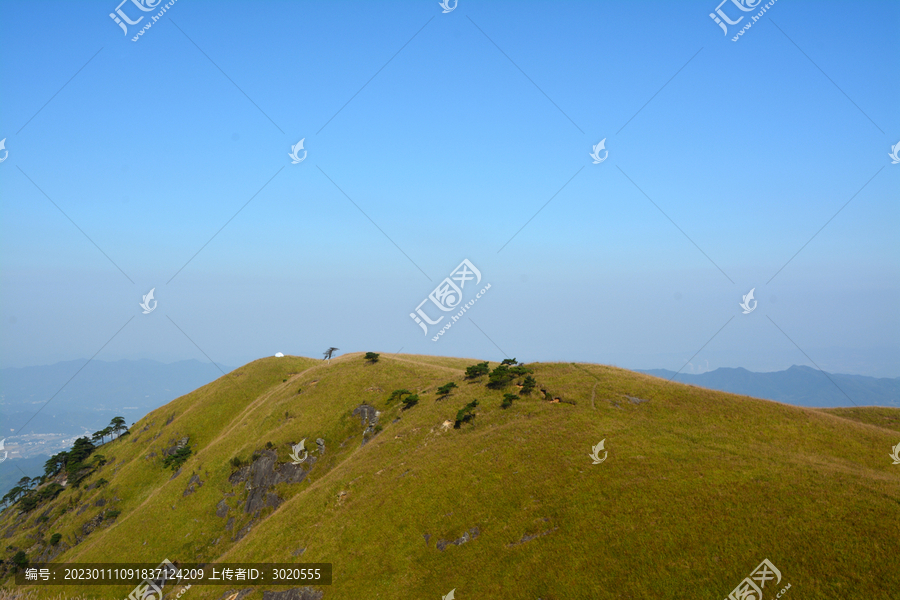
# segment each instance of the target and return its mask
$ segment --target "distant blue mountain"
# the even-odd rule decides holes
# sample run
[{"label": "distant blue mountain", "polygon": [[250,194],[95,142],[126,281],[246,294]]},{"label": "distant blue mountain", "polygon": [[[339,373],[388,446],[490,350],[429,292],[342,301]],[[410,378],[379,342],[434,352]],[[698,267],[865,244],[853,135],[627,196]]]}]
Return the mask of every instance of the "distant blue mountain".
[{"label": "distant blue mountain", "polygon": [[887,406],[900,408],[900,378],[877,378],[867,376],[825,373],[811,367],[795,365],[784,371],[759,373],[740,368],[721,368],[702,374],[680,374],[664,369],[642,370],[638,372],[710,389],[777,401],[798,406],[815,407]]}]

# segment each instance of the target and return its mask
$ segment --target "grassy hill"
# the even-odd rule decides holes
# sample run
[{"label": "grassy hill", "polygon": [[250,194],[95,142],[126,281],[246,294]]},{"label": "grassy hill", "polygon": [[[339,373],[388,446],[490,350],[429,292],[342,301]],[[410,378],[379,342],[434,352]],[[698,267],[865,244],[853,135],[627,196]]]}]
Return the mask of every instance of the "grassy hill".
[{"label": "grassy hill", "polygon": [[[609,599],[724,598],[767,557],[782,573],[781,585],[764,587],[767,600],[790,582],[785,599],[897,598],[900,585],[900,468],[887,456],[900,439],[900,409],[808,409],[698,388],[616,368],[587,364],[530,364],[537,389],[501,409],[504,394],[517,392],[520,376],[504,389],[488,389],[486,376],[466,380],[465,369],[477,360],[407,355],[384,355],[374,364],[357,352],[327,362],[292,356],[257,360],[145,416],[127,435],[98,449],[109,461],[83,482],[23,515],[15,505],[0,515],[5,562],[21,549],[33,563],[49,556],[56,562],[332,562],[335,583],[320,587],[324,600],[440,598],[454,588],[456,599]],[[133,586],[34,587],[34,598],[125,598]],[[262,599],[264,588],[237,586],[192,586],[183,599]],[[176,474],[163,466],[163,451],[174,452],[180,441],[193,451]],[[311,456],[303,466],[291,466],[291,446],[304,439]],[[461,407],[478,399],[474,421],[449,428]],[[419,395],[419,402],[407,410],[390,393],[402,387]],[[587,454],[603,439],[608,459],[595,465]],[[450,381],[459,386],[442,400],[435,390]],[[361,415],[379,411],[377,427],[368,427]],[[21,590],[7,577],[5,590]]]}]

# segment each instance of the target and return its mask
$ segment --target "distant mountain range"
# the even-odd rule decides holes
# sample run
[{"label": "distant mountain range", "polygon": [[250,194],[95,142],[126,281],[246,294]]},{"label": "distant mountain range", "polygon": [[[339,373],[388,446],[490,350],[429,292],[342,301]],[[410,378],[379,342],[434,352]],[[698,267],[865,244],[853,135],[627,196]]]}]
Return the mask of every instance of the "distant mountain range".
[{"label": "distant mountain range", "polygon": [[674,376],[674,381],[715,390],[723,391],[807,407],[824,407],[881,406],[900,407],[900,378],[877,378],[867,376],[825,373],[811,367],[795,365],[786,370],[775,372],[752,372],[742,368],[721,368],[702,374],[678,374],[666,369],[638,370],[639,372],[670,380]]}]

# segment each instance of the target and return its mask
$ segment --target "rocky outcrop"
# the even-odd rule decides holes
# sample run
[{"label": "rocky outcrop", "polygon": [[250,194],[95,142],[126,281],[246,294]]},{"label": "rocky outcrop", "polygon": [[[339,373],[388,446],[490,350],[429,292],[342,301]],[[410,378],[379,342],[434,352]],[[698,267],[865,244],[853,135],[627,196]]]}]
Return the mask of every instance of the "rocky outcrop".
[{"label": "rocky outcrop", "polygon": [[82,527],[82,532],[84,536],[86,536],[93,532],[103,521],[103,511],[97,515],[83,524]]},{"label": "rocky outcrop", "polygon": [[473,539],[477,538],[480,532],[479,528],[477,526],[472,528],[468,531],[464,532],[462,536],[452,541],[444,540],[440,540],[436,543],[436,547],[439,551],[443,551],[448,545],[461,545]]},{"label": "rocky outcrop", "polygon": [[380,414],[374,407],[363,403],[353,410],[352,415],[360,417],[362,423],[365,427],[361,446],[366,444],[375,435],[377,435],[376,427]]},{"label": "rocky outcrop", "polygon": [[253,592],[254,588],[247,588],[239,591],[231,590],[226,591],[218,600],[241,600],[248,595]]},{"label": "rocky outcrop", "polygon": [[547,535],[560,528],[557,527],[553,527],[552,529],[546,530],[542,532],[534,534],[526,534],[518,541],[507,545],[507,547],[513,547],[543,536]]},{"label": "rocky outcrop", "polygon": [[195,492],[197,487],[201,487],[203,484],[199,477],[196,473],[193,473],[188,482],[188,486],[183,493],[183,498]]},{"label": "rocky outcrop", "polygon": [[174,455],[177,451],[184,447],[188,445],[189,440],[189,436],[184,436],[186,437],[181,438],[176,441],[174,438],[169,440],[172,445],[162,451],[162,456],[170,456]]},{"label": "rocky outcrop", "polygon": [[[253,513],[267,506],[276,506],[282,502],[275,494],[268,493],[270,489],[279,483],[301,483],[306,477],[309,471],[304,471],[303,466],[291,463],[277,464],[277,453],[272,450],[264,450],[250,466],[241,467],[229,477],[229,482],[233,485],[240,483],[245,483],[245,487],[249,492],[244,509],[244,513]],[[316,462],[316,457],[309,457],[305,463],[311,466]],[[324,451],[324,441],[321,449]]]},{"label": "rocky outcrop", "polygon": [[320,600],[324,597],[324,592],[308,587],[303,587],[279,592],[263,591],[263,600]]}]

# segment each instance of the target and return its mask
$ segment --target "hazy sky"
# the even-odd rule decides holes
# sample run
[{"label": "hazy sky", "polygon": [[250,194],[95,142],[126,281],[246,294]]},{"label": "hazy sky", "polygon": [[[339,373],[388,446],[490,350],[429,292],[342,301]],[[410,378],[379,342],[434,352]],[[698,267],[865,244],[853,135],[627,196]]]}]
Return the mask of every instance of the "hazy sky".
[{"label": "hazy sky", "polygon": [[[765,4],[744,13],[730,0],[719,8],[731,21],[727,36],[710,17],[718,2],[485,2],[462,0],[446,15],[435,0],[410,2],[220,1],[178,0],[135,42],[131,39],[165,4],[144,13],[130,0],[119,8],[133,22],[126,34],[110,17],[119,2],[0,1],[0,138],[6,137],[0,170],[0,366],[24,366],[77,358],[209,359],[234,366],[277,352],[318,356],[325,350],[420,353],[528,361],[591,361],[628,367],[706,370],[729,365],[770,371],[801,363],[837,372],[900,377],[900,168],[888,155],[900,139],[900,2],[775,2],[735,43],[732,38]],[[432,321],[427,336],[409,315],[466,258],[483,276],[461,288],[464,303],[492,285],[436,343],[432,338],[451,316],[429,300],[420,308]],[[153,287],[156,309],[145,315],[138,303]],[[288,155],[302,137],[305,159],[295,165]],[[588,154],[603,138],[606,142],[597,165]],[[738,304],[755,287],[749,315]]]}]

